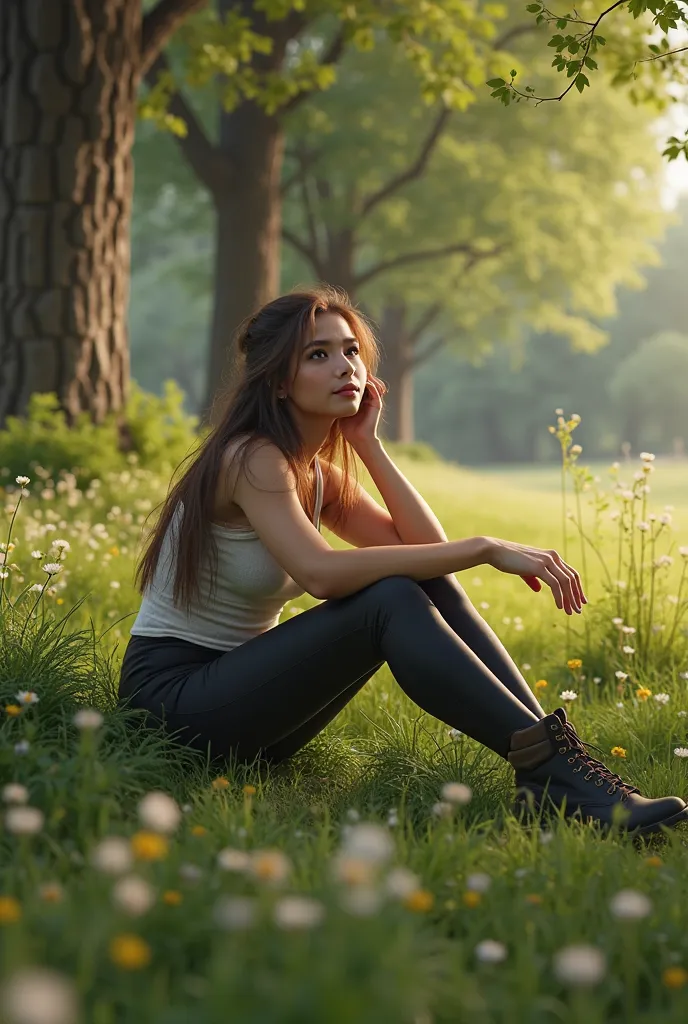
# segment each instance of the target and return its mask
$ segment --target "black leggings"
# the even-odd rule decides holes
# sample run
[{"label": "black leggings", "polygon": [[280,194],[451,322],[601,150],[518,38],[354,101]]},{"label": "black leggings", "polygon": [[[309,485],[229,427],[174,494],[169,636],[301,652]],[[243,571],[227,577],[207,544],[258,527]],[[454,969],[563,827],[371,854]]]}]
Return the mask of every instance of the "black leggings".
[{"label": "black leggings", "polygon": [[418,582],[406,576],[388,576],[344,598],[326,600],[229,651],[211,649],[178,638],[131,636],[123,659],[118,696],[130,706],[144,708],[170,731],[182,730],[177,739],[214,757],[223,756],[250,763],[257,758],[274,764],[294,754],[326,726],[386,661],[400,687],[420,708],[506,757],[512,731],[529,726],[546,714],[498,637],[476,610],[453,574]]}]

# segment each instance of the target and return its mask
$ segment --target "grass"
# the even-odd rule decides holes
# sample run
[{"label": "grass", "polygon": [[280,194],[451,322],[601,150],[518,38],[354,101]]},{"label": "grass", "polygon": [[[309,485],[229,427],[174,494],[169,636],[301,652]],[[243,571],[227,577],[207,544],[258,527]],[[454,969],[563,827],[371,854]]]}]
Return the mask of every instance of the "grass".
[{"label": "grass", "polygon": [[[38,599],[36,620],[25,618],[39,591],[26,593],[12,613],[3,605],[0,703],[6,709],[0,722],[0,782],[26,787],[28,804],[44,816],[33,835],[14,832],[8,800],[0,840],[0,1018],[11,1024],[213,1023],[217,1021],[359,1024],[520,1024],[685,1021],[688,1007],[686,830],[643,844],[554,818],[541,829],[525,829],[509,814],[512,770],[492,752],[423,713],[402,694],[386,666],[314,742],[272,773],[250,768],[223,771],[143,725],[139,713],[116,707],[117,670],[139,599],[130,583],[142,517],[164,494],[168,482],[133,466],[78,493],[70,484],[44,498],[31,482],[16,514],[5,591],[14,602],[22,588],[43,583],[45,561],[63,563]],[[520,580],[483,566],[458,577],[523,671],[548,711],[559,705],[564,688],[577,691],[571,714],[582,736],[605,750],[605,761],[648,795],[686,794],[686,760],[672,753],[687,744],[686,639],[681,620],[667,645],[681,574],[685,496],[674,500],[673,525],[663,531],[653,554],[674,550],[674,563],[654,572],[653,622],[666,628],[634,638],[638,657],[623,654],[624,637],[611,621],[623,601],[625,623],[631,623],[636,572],[626,589],[607,589],[600,560],[587,548],[589,608],[572,622],[557,610],[548,588],[536,595]],[[451,539],[480,532],[562,551],[561,497],[553,483],[536,486],[518,474],[479,473],[444,463],[410,462],[396,461],[437,513]],[[595,984],[573,984],[556,967],[558,953],[580,943],[600,951],[605,963]],[[595,514],[591,490],[582,496],[587,525],[607,563],[616,566],[618,546],[608,508]],[[180,811],[179,823],[151,823],[139,803],[152,790],[167,793]],[[652,477],[652,505],[661,513],[667,493],[681,494],[683,467],[667,464]],[[635,919],[616,917],[609,902],[627,888],[649,900]],[[103,839],[122,836],[120,874],[102,870]],[[470,803],[445,805],[441,787],[458,780],[472,789]],[[82,707],[100,708],[104,721],[96,728],[78,728],[73,715]],[[568,560],[580,568],[583,556],[574,522],[568,521]],[[54,1014],[28,1016],[30,998],[43,991]],[[9,481],[4,501],[8,526],[18,505]],[[316,603],[306,596],[284,609],[284,618]],[[37,694],[38,703],[17,701],[19,691]],[[47,976],[22,973],[41,966],[56,972]]]}]

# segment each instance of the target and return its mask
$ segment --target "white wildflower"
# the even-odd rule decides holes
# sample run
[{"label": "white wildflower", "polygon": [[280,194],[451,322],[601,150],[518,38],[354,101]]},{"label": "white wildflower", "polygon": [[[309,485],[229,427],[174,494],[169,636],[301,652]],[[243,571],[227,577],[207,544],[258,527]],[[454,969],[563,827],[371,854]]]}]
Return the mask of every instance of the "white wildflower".
[{"label": "white wildflower", "polygon": [[644,461],[650,462],[655,460],[655,455],[651,453],[647,452],[641,452],[639,458]]},{"label": "white wildflower", "polygon": [[670,695],[667,693],[655,693],[654,696],[654,700],[658,703],[664,705],[668,703],[670,699]]},{"label": "white wildflower", "polygon": [[30,742],[27,740],[22,740],[17,742],[14,746],[14,753],[19,755],[23,755],[29,752],[30,746]]},{"label": "white wildflower", "polygon": [[637,529],[642,532],[647,532],[651,528],[649,522],[642,521],[637,524]]},{"label": "white wildflower", "polygon": [[257,916],[257,902],[255,898],[244,896],[222,896],[217,900],[213,909],[213,919],[218,926],[229,931],[245,930],[253,925]]},{"label": "white wildflower", "polygon": [[0,990],[0,1008],[3,1020],[10,1024],[76,1024],[80,1018],[77,991],[71,980],[61,973],[51,968],[26,966],[17,969],[5,979]]},{"label": "white wildflower", "polygon": [[120,587],[120,582],[117,580],[111,580],[109,586],[110,584],[110,588],[115,589],[119,589]]},{"label": "white wildflower", "polygon": [[628,677],[628,673],[626,673],[620,670],[619,670],[615,672],[615,677],[621,682],[625,681]]},{"label": "white wildflower", "polygon": [[19,835],[31,835],[40,832],[44,823],[44,814],[40,809],[28,806],[16,806],[10,808],[5,815],[5,826],[9,832]]},{"label": "white wildflower", "polygon": [[555,415],[559,416],[563,416],[563,410],[562,408],[558,408],[556,409],[555,410]]},{"label": "white wildflower", "polygon": [[459,740],[464,734],[463,732],[459,730],[451,727],[448,731],[450,738],[455,741]]},{"label": "white wildflower", "polygon": [[137,809],[139,818],[143,825],[152,830],[163,833],[171,833],[175,831],[181,819],[181,811],[176,801],[164,792],[155,790],[146,794],[139,803]]},{"label": "white wildflower", "polygon": [[636,649],[630,646],[624,645],[622,648],[623,653],[630,656],[634,654]]},{"label": "white wildflower", "polygon": [[560,699],[564,701],[572,701],[576,699],[578,695],[576,691],[570,690],[563,690],[559,695]]},{"label": "white wildflower", "polygon": [[30,480],[29,476],[20,475],[15,478],[15,482],[21,487],[25,487],[29,484]]},{"label": "white wildflower", "polygon": [[626,625],[622,627],[622,629],[623,633],[631,635],[636,633],[636,628],[631,626]]},{"label": "white wildflower", "polygon": [[432,812],[434,816],[442,818],[445,817],[450,817],[453,811],[453,807],[452,804],[446,801],[437,801],[432,806]]},{"label": "white wildflower", "polygon": [[454,782],[449,782],[442,785],[441,795],[443,799],[454,804],[464,805],[469,803],[472,797],[472,789],[468,786],[462,783]]},{"label": "white wildflower", "polygon": [[325,908],[323,902],[310,897],[293,895],[283,897],[276,902],[273,911],[273,919],[278,927],[285,930],[295,930],[312,928],[321,923],[325,916]]},{"label": "white wildflower", "polygon": [[153,905],[155,898],[155,890],[145,878],[135,875],[129,875],[118,880],[113,887],[112,896],[114,904],[131,916],[139,916],[147,912]]},{"label": "white wildflower", "polygon": [[647,917],[653,908],[650,900],[644,893],[630,889],[620,890],[609,902],[611,912],[615,917],[626,920],[637,920]]},{"label": "white wildflower", "polygon": [[485,963],[495,964],[503,962],[507,956],[507,950],[504,944],[498,941],[490,939],[484,939],[475,946],[475,953],[476,957],[480,962]]},{"label": "white wildflower", "polygon": [[104,717],[101,712],[94,708],[81,708],[73,715],[73,721],[76,727],[81,730],[94,730],[100,727],[104,721]]},{"label": "white wildflower", "polygon": [[683,546],[679,547],[679,554],[684,558],[688,558],[688,546]]},{"label": "white wildflower", "polygon": [[120,874],[129,869],[133,862],[133,856],[129,841],[120,836],[106,836],[91,850],[90,859],[91,863],[97,870],[109,874]]},{"label": "white wildflower", "polygon": [[182,879],[191,883],[195,883],[201,880],[203,876],[203,871],[201,867],[193,863],[185,862],[179,866],[179,874]]},{"label": "white wildflower", "polygon": [[601,981],[606,972],[606,959],[604,953],[598,948],[584,944],[563,947],[554,955],[554,971],[557,978],[564,983],[576,986],[591,986]]},{"label": "white wildflower", "polygon": [[659,518],[659,522],[663,525],[670,525],[672,522],[672,516],[668,513],[663,513]]},{"label": "white wildflower", "polygon": [[15,694],[15,698],[21,705],[34,705],[38,703],[40,699],[34,691],[20,690]]},{"label": "white wildflower", "polygon": [[52,546],[62,552],[67,553],[71,550],[71,546],[69,542],[65,539],[56,539],[52,542]]},{"label": "white wildflower", "polygon": [[575,424],[579,424],[581,420],[581,416],[576,413],[571,414],[570,420]]},{"label": "white wildflower", "polygon": [[616,702],[616,707],[622,709],[624,706],[623,702],[618,701],[620,702]]},{"label": "white wildflower", "polygon": [[622,626],[624,620],[620,617],[615,617],[611,620],[613,624],[617,626],[617,627]]},{"label": "white wildflower", "polygon": [[419,877],[405,867],[396,867],[391,870],[385,878],[384,887],[387,893],[393,897],[402,898],[417,890],[420,886],[420,882]]},{"label": "white wildflower", "polygon": [[18,804],[27,804],[29,796],[29,791],[24,785],[17,783],[7,783],[2,790],[2,798],[5,803]]},{"label": "white wildflower", "polygon": [[250,855],[245,851],[229,847],[226,847],[218,852],[216,859],[218,866],[225,871],[234,871],[241,872],[248,869],[250,862]]},{"label": "white wildflower", "polygon": [[45,563],[42,568],[47,574],[51,576],[56,575],[63,571],[64,567],[61,563]]},{"label": "white wildflower", "polygon": [[466,880],[466,888],[476,892],[483,893],[487,891],[491,884],[491,877],[485,873],[477,872],[469,875]]},{"label": "white wildflower", "polygon": [[688,757],[688,748],[682,747],[674,748],[674,753],[677,757],[684,758]]},{"label": "white wildflower", "polygon": [[363,823],[345,828],[342,850],[346,855],[352,856],[376,863],[386,862],[391,856],[394,848],[392,838],[388,831],[381,826],[371,823]]}]

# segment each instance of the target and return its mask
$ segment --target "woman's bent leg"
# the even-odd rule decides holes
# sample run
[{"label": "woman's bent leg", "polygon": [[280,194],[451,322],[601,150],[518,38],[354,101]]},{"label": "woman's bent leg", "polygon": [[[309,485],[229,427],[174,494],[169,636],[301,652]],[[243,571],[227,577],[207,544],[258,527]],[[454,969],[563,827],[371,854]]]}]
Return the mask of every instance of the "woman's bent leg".
[{"label": "woman's bent leg", "polygon": [[454,632],[461,637],[481,660],[520,701],[540,718],[545,718],[546,714],[513,660],[496,634],[474,606],[461,586],[453,575],[448,575],[420,581],[419,585],[430,598]]},{"label": "woman's bent leg", "polygon": [[328,600],[173,680],[161,690],[154,672],[138,691],[134,703],[158,714],[162,710],[171,729],[182,729],[204,749],[210,743],[212,754],[232,753],[247,761],[294,733],[346,691],[357,692],[352,683],[372,674],[386,660],[398,684],[420,708],[507,757],[510,733],[538,721],[538,716],[515,696],[452,629],[421,587],[409,577],[392,575],[342,599]]}]

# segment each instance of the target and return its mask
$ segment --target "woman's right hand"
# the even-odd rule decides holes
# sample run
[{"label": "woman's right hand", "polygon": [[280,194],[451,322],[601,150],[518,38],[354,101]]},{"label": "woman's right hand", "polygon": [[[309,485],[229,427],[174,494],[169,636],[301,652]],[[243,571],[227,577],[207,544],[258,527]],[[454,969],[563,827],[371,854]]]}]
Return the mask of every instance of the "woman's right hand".
[{"label": "woman's right hand", "polygon": [[574,609],[581,613],[583,603],[587,603],[578,572],[564,561],[555,549],[545,550],[500,539],[489,537],[487,563],[503,572],[522,576],[528,584],[532,586],[528,578],[537,578],[543,580],[552,590],[557,607],[562,608],[570,615]]}]

